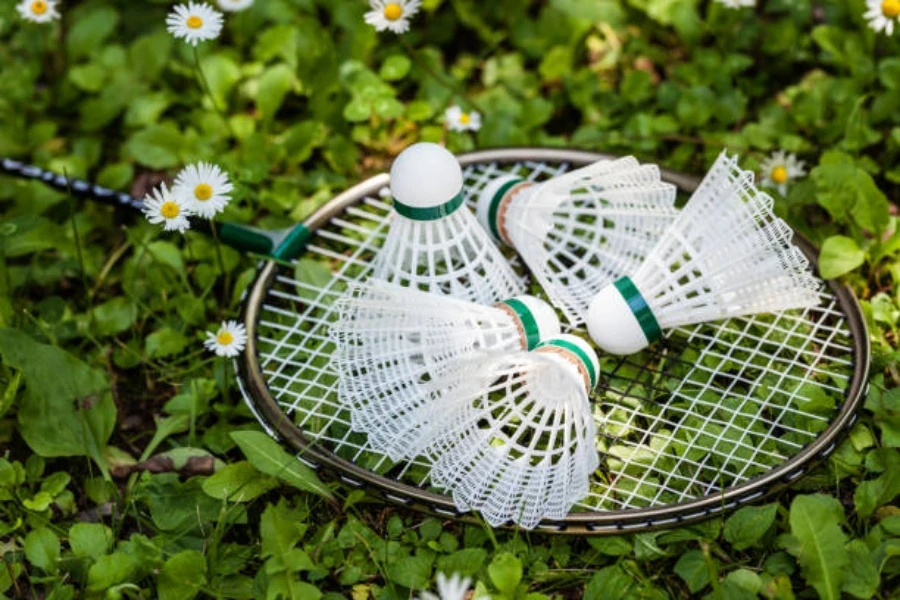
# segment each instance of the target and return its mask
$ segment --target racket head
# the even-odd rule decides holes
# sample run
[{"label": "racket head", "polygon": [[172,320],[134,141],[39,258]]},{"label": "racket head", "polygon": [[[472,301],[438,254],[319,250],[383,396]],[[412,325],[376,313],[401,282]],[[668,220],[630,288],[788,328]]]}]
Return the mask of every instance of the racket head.
[{"label": "racket head", "polygon": [[[842,435],[852,427],[868,381],[870,351],[864,318],[851,289],[838,281],[828,281],[819,308],[736,319],[680,329],[646,351],[629,357],[603,357],[601,382],[593,394],[601,465],[592,480],[592,491],[563,521],[542,521],[537,530],[575,534],[638,531],[697,521],[777,493],[834,451]],[[327,368],[333,345],[329,338],[330,307],[350,281],[363,280],[372,272],[370,263],[386,231],[390,207],[378,194],[390,181],[384,173],[352,187],[322,207],[305,223],[313,234],[304,252],[293,263],[260,262],[256,279],[245,294],[242,317],[248,332],[248,347],[235,361],[242,395],[262,426],[309,466],[350,486],[379,493],[386,501],[443,517],[477,521],[475,514],[458,512],[450,497],[429,489],[425,459],[398,465],[366,448],[365,435],[350,431],[348,417],[337,396],[337,377]],[[538,181],[611,156],[592,152],[519,147],[460,155],[470,207],[490,179],[510,172]],[[689,194],[700,178],[662,169],[663,178]],[[799,235],[794,240],[816,269],[816,249]],[[514,255],[509,255],[518,272],[526,273]],[[734,438],[742,430],[747,438]]]}]

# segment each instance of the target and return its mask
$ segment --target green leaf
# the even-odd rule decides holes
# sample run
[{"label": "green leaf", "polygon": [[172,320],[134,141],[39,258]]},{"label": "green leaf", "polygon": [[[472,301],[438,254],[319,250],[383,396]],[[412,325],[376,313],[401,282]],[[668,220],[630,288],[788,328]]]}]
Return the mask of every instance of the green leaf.
[{"label": "green leaf", "polygon": [[168,327],[164,327],[147,336],[145,340],[145,351],[149,357],[153,358],[170,356],[181,352],[187,345],[189,341],[187,337],[179,331]]},{"label": "green leaf", "polygon": [[584,600],[623,600],[634,596],[633,591],[638,585],[637,581],[619,565],[613,565],[602,569],[593,576],[585,589]]},{"label": "green leaf", "polygon": [[844,569],[850,560],[845,546],[846,538],[839,525],[843,519],[844,511],[839,501],[832,497],[820,494],[812,495],[797,496],[791,504],[789,518],[791,537],[787,544],[787,550],[796,557],[807,582],[816,589],[820,597],[826,600],[838,600],[841,588],[845,576]]},{"label": "green leaf", "polygon": [[100,336],[114,335],[129,329],[137,317],[137,306],[124,296],[120,296],[94,307],[92,316],[95,333]]},{"label": "green leaf", "polygon": [[140,560],[136,557],[121,551],[102,556],[91,566],[88,572],[88,591],[93,592],[105,591],[114,586],[131,580],[135,575],[140,565]]},{"label": "green leaf", "polygon": [[883,473],[878,478],[861,482],[854,493],[854,502],[859,516],[865,518],[870,517],[878,507],[891,502],[896,496],[900,495],[900,452],[892,449],[884,448],[870,452],[866,457],[866,468],[871,472]]},{"label": "green leaf", "polygon": [[32,530],[25,538],[24,545],[25,556],[32,565],[41,569],[47,572],[53,573],[57,572],[61,546],[59,540],[56,535],[44,527]]},{"label": "green leaf", "polygon": [[313,568],[313,563],[305,553],[296,547],[302,538],[306,530],[306,525],[301,523],[306,515],[289,508],[284,500],[275,505],[268,505],[261,516],[260,523],[260,533],[262,540],[262,557],[272,559],[282,568],[290,571],[307,570]]},{"label": "green leaf", "polygon": [[852,156],[843,152],[831,150],[823,154],[819,164],[811,171],[810,176],[816,186],[816,199],[838,223],[850,218],[861,227],[871,232],[882,232],[888,223],[889,213],[889,206],[886,196],[880,191],[869,173],[856,164]]},{"label": "green leaf", "polygon": [[849,558],[849,564],[845,572],[846,577],[842,588],[844,592],[864,600],[875,596],[879,588],[880,582],[879,570],[875,564],[868,548],[863,540],[855,539],[849,542],[846,547]]},{"label": "green leaf", "polygon": [[246,461],[242,461],[226,466],[203,482],[202,489],[210,497],[231,502],[248,502],[277,487],[277,480],[261,473],[250,463]]},{"label": "green leaf", "polygon": [[508,596],[513,595],[521,580],[523,573],[523,569],[521,561],[515,556],[509,553],[500,553],[494,557],[488,568],[488,572],[493,583],[497,589]]},{"label": "green leaf", "polygon": [[437,570],[446,573],[458,573],[463,576],[473,577],[480,571],[487,557],[487,551],[482,548],[465,548],[456,551],[446,556],[439,557],[437,561]]},{"label": "green leaf", "polygon": [[141,130],[132,135],[125,144],[125,148],[129,155],[141,164],[154,169],[165,169],[173,167],[180,163],[180,156],[184,142],[182,135],[176,126],[170,123],[154,125]]},{"label": "green leaf", "polygon": [[695,549],[687,552],[682,555],[674,566],[674,572],[683,579],[691,593],[695,594],[709,584],[709,569],[701,551]]},{"label": "green leaf", "polygon": [[896,90],[900,89],[900,58],[896,57],[891,57],[883,60],[879,63],[878,70],[879,79],[884,86],[890,90]]},{"label": "green leaf", "polygon": [[603,536],[601,537],[592,537],[588,538],[588,543],[596,550],[608,556],[623,556],[632,552],[632,545],[627,538],[620,536]]},{"label": "green leaf", "polygon": [[250,431],[232,432],[231,437],[254,467],[263,473],[274,476],[295,487],[328,498],[333,498],[330,490],[323,484],[314,471],[302,463],[295,457],[289,454],[276,442],[270,437],[262,432]]},{"label": "green leaf", "polygon": [[256,99],[256,103],[264,118],[271,119],[282,105],[288,92],[297,85],[296,78],[293,70],[287,64],[277,64],[266,69],[260,78]]},{"label": "green leaf", "polygon": [[827,238],[823,244],[818,261],[820,274],[825,279],[832,279],[845,274],[861,266],[865,260],[865,252],[861,250],[854,240],[844,236],[837,235]]},{"label": "green leaf", "polygon": [[184,550],[169,558],[164,565],[157,581],[157,589],[160,600],[190,600],[196,597],[207,582],[207,565],[206,560],[200,552],[193,550]]},{"label": "green leaf", "polygon": [[425,589],[430,581],[432,568],[434,560],[433,554],[429,553],[427,554],[423,553],[415,556],[409,556],[401,558],[395,562],[387,565],[387,574],[389,579],[404,587],[414,589]]},{"label": "green leaf", "polygon": [[739,509],[727,520],[724,529],[724,538],[739,551],[751,547],[767,532],[774,522],[777,511],[777,504],[772,503],[764,506],[750,506]]},{"label": "green leaf", "polygon": [[229,106],[228,99],[231,91],[241,78],[240,66],[231,58],[222,52],[204,57],[200,64],[213,97],[218,106]]},{"label": "green leaf", "polygon": [[12,329],[0,329],[0,354],[6,364],[22,371],[26,384],[24,399],[18,411],[19,432],[34,452],[47,457],[70,456],[89,456],[105,471],[105,462],[102,457],[102,451],[110,437],[116,421],[116,409],[109,391],[109,384],[103,372],[92,368],[59,348],[38,343],[23,333]]},{"label": "green leaf", "polygon": [[379,74],[382,79],[389,81],[394,81],[402,79],[409,73],[412,64],[410,59],[403,55],[390,55],[382,65]]},{"label": "green leaf", "polygon": [[104,42],[113,32],[117,26],[119,18],[117,11],[108,5],[94,8],[74,21],[66,39],[66,43],[70,60],[74,61],[82,56],[89,54],[92,50],[102,47]]},{"label": "green leaf", "polygon": [[84,523],[80,522],[74,524],[69,530],[69,544],[75,556],[97,559],[105,554],[114,538],[112,530],[103,524],[97,523]]}]

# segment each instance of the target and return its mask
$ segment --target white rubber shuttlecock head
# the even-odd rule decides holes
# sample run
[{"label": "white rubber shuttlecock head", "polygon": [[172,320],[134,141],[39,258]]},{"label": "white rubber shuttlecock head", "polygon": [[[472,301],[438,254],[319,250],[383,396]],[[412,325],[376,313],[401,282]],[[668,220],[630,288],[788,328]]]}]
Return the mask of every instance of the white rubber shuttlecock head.
[{"label": "white rubber shuttlecock head", "polygon": [[485,350],[510,351],[531,350],[543,340],[560,334],[559,318],[548,304],[532,296],[521,296],[487,306],[420,291],[378,280],[351,286],[335,307],[339,318],[331,327],[331,335],[336,344],[335,368],[339,375],[339,394],[341,401],[350,411],[352,428],[368,434],[370,445],[396,459],[417,454],[423,443],[419,434],[422,424],[412,418],[422,408],[443,400],[454,388],[446,380],[438,386],[435,381],[456,370],[463,378],[467,374],[457,366],[470,359],[474,353]]},{"label": "white rubber shuttlecock head", "polygon": [[522,283],[499,250],[480,226],[472,213],[464,204],[463,177],[458,160],[442,146],[429,143],[418,143],[404,150],[392,165],[390,186],[393,197],[394,214],[383,246],[374,260],[373,276],[403,285],[484,304],[488,304],[520,294],[523,290]]},{"label": "white rubber shuttlecock head", "polygon": [[583,323],[591,300],[604,286],[636,269],[677,214],[673,206],[677,188],[662,181],[658,167],[654,165],[641,165],[632,156],[615,160],[604,160],[541,183],[533,183],[511,176],[498,177],[486,186],[479,197],[476,211],[480,222],[495,239],[515,248],[553,302],[574,326]]},{"label": "white rubber shuttlecock head", "polygon": [[723,151],[678,217],[640,266],[631,274],[612,283],[599,293],[590,305],[587,323],[591,338],[605,351],[617,354],[637,352],[662,336],[662,331],[681,326],[737,316],[815,306],[819,303],[821,285],[810,271],[807,259],[793,243],[791,227],[772,213],[772,198],[755,187],[753,173],[739,169],[736,157],[728,157]]},{"label": "white rubber shuttlecock head", "polygon": [[[459,401],[432,422],[433,441],[425,454],[433,458],[431,477],[435,485],[448,491],[460,510],[479,510],[491,525],[498,526],[512,521],[525,528],[534,528],[542,519],[561,519],[588,493],[590,476],[599,464],[595,443],[595,426],[589,401],[590,384],[583,375],[597,367],[596,355],[586,343],[569,335],[545,342],[534,352],[497,354],[481,357],[471,367],[468,382],[455,391]],[[467,389],[474,393],[465,399]]]}]

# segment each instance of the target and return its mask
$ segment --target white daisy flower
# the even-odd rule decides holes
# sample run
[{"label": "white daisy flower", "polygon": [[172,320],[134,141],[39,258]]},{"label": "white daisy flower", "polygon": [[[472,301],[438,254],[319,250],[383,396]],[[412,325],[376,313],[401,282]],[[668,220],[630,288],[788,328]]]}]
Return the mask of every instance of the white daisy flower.
[{"label": "white daisy flower", "polygon": [[163,223],[165,231],[178,231],[183,233],[190,228],[190,223],[188,218],[191,214],[189,209],[169,191],[163,182],[158,189],[154,189],[145,197],[143,212],[150,223],[156,224]]},{"label": "white daisy flower", "polygon": [[458,574],[454,574],[448,578],[442,573],[438,573],[437,578],[437,588],[438,594],[434,594],[426,591],[419,597],[419,600],[465,600],[468,591],[469,591],[471,580],[467,578],[463,578]]},{"label": "white daisy flower", "polygon": [[221,322],[220,327],[216,333],[206,332],[207,339],[203,343],[209,351],[214,352],[217,356],[233,358],[240,354],[246,345],[247,337],[246,329],[244,325],[233,320]]},{"label": "white daisy flower", "polygon": [[787,154],[784,150],[780,150],[773,153],[761,163],[762,173],[761,185],[772,188],[776,188],[781,195],[786,195],[788,184],[790,181],[806,175],[805,165],[804,161],[799,161],[795,154]]},{"label": "white daisy flower", "polygon": [[882,32],[892,36],[895,23],[900,19],[900,0],[867,0],[867,6],[868,10],[863,14],[864,18],[868,20],[869,27],[876,32]]},{"label": "white daisy flower", "polygon": [[745,7],[755,7],[756,3],[756,0],[714,0],[718,3],[729,8],[738,9]]},{"label": "white daisy flower", "polygon": [[364,15],[365,22],[375,27],[378,32],[389,30],[397,34],[402,34],[409,30],[409,20],[418,12],[422,0],[369,0],[371,10]]},{"label": "white daisy flower", "polygon": [[16,7],[22,18],[29,21],[37,23],[46,23],[54,20],[60,17],[60,13],[57,10],[58,0],[22,0]]},{"label": "white daisy flower", "polygon": [[217,0],[218,7],[225,12],[239,12],[247,9],[253,4],[253,0]]},{"label": "white daisy flower", "polygon": [[481,126],[481,117],[479,113],[474,111],[470,112],[465,112],[457,104],[448,108],[445,112],[445,119],[450,130],[455,131],[478,131]]},{"label": "white daisy flower", "polygon": [[185,40],[185,42],[195,46],[201,41],[216,39],[222,30],[223,22],[223,15],[206,3],[189,2],[188,4],[180,4],[174,7],[166,19],[167,29],[174,37]]},{"label": "white daisy flower", "polygon": [[176,178],[173,189],[173,194],[183,202],[192,213],[207,219],[211,219],[218,213],[222,212],[230,200],[230,194],[233,188],[226,174],[217,165],[201,162],[195,165],[191,165],[183,169]]}]

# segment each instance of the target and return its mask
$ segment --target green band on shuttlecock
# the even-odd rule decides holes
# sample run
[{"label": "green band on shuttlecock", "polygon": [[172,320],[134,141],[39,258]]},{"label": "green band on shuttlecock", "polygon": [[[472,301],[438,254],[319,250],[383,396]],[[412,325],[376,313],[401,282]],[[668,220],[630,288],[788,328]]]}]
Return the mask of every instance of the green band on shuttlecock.
[{"label": "green band on shuttlecock", "polygon": [[517,316],[522,326],[526,338],[527,350],[532,350],[540,343],[540,333],[538,325],[534,315],[527,305],[519,300],[515,299],[506,299],[500,303],[509,307]]},{"label": "green band on shuttlecock", "polygon": [[488,213],[488,223],[490,231],[495,238],[499,240],[503,239],[499,229],[498,215],[500,207],[505,196],[508,191],[515,186],[525,181],[522,179],[512,179],[505,183],[499,188],[490,201]]},{"label": "green band on shuttlecock", "polygon": [[462,206],[464,200],[464,196],[462,190],[460,193],[448,201],[440,205],[431,207],[413,207],[402,203],[395,198],[393,200],[393,206],[397,213],[409,219],[417,221],[431,221],[441,219],[450,215]]},{"label": "green band on shuttlecock", "polygon": [[597,384],[597,374],[595,370],[593,362],[590,357],[586,354],[582,348],[568,341],[560,339],[552,339],[538,344],[536,348],[547,347],[557,347],[567,351],[576,356],[584,366],[589,378],[591,390]]},{"label": "green band on shuttlecock", "polygon": [[652,310],[632,280],[628,277],[623,277],[615,281],[614,285],[625,300],[638,322],[648,342],[652,343],[662,338],[662,330]]}]

